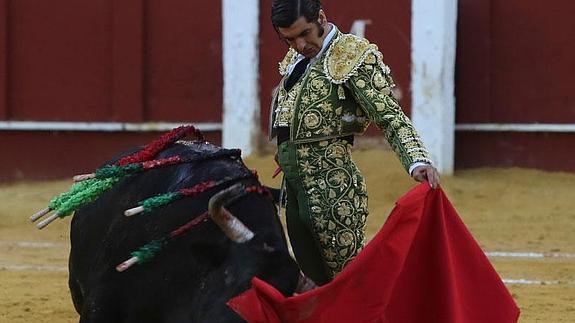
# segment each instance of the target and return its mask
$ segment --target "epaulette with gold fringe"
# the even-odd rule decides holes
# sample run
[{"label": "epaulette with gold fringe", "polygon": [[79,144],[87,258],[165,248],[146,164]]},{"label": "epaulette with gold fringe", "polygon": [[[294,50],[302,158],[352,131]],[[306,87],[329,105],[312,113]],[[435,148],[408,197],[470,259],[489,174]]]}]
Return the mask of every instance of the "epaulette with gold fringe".
[{"label": "epaulette with gold fringe", "polygon": [[382,69],[385,74],[389,74],[390,70],[388,66],[383,63],[383,55],[378,49],[377,45],[369,43],[366,39],[350,34],[340,34],[334,41],[332,45],[328,48],[324,62],[324,71],[327,77],[332,83],[339,84],[345,83],[364,63],[371,64],[377,63]]},{"label": "epaulette with gold fringe", "polygon": [[280,75],[285,76],[287,73],[288,68],[295,60],[298,54],[297,53],[293,48],[290,48],[284,58],[280,63],[279,61],[279,71]]}]

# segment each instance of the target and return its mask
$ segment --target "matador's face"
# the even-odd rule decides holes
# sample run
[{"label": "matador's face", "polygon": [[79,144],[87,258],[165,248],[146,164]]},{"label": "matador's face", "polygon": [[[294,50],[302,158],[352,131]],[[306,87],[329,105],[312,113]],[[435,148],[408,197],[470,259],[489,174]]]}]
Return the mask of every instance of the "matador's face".
[{"label": "matador's face", "polygon": [[277,28],[280,37],[285,40],[290,47],[294,49],[300,54],[308,58],[314,58],[320,51],[327,32],[324,32],[327,27],[327,21],[324,13],[320,10],[318,21],[308,22],[306,21],[305,17],[301,16],[290,26],[285,28],[281,27]]}]

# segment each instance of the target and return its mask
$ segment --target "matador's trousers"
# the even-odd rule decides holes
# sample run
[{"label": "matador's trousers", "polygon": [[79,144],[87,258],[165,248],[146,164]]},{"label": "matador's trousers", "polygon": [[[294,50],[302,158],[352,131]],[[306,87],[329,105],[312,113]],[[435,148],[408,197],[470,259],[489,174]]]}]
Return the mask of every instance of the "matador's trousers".
[{"label": "matador's trousers", "polygon": [[351,145],[343,139],[336,138],[318,142],[295,144],[288,141],[281,143],[278,148],[278,159],[285,175],[287,196],[286,218],[289,238],[296,258],[303,272],[317,283],[321,285],[331,281],[336,274],[340,272],[347,263],[354,258],[363,247],[365,242],[364,230],[368,211],[367,203],[368,199],[364,179],[351,158]]}]

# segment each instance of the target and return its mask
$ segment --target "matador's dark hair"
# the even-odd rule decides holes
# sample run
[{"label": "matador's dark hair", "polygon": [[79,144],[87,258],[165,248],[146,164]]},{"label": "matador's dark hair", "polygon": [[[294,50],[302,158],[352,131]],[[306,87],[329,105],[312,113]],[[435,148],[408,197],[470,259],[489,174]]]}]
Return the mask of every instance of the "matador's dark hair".
[{"label": "matador's dark hair", "polygon": [[277,31],[277,27],[285,28],[290,27],[299,17],[303,16],[307,22],[316,22],[319,16],[319,12],[321,8],[321,4],[320,0],[274,0],[272,4],[271,17],[272,24]]}]

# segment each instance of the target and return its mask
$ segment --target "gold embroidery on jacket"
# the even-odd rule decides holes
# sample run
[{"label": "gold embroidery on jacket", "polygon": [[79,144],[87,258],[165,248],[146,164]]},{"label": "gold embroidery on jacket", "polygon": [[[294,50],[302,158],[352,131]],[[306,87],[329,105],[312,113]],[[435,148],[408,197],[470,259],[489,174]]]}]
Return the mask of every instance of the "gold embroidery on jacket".
[{"label": "gold embroidery on jacket", "polygon": [[330,101],[329,97],[333,90],[333,86],[322,74],[315,71],[315,67],[313,67],[309,74],[301,89],[301,101],[303,105],[297,108],[297,112],[295,128],[295,133],[299,136],[306,138],[319,135],[328,136],[334,133],[339,129],[338,120],[335,116],[337,112]]},{"label": "gold embroidery on jacket", "polygon": [[297,53],[294,49],[290,48],[284,58],[280,63],[279,61],[279,71],[280,75],[284,76],[287,75],[288,67],[294,63],[296,59],[298,54]]},{"label": "gold embroidery on jacket", "polygon": [[274,127],[287,127],[291,126],[291,122],[293,118],[293,114],[295,109],[295,102],[302,87],[302,83],[300,79],[293,87],[288,93],[282,85],[281,85],[278,93],[277,102],[275,110],[275,114]]},{"label": "gold embroidery on jacket", "polygon": [[[389,68],[383,61],[383,54],[377,50],[377,45],[370,44],[367,40],[351,35],[338,33],[324,55],[315,63],[310,66],[308,72],[300,81],[299,87],[289,101],[287,95],[278,100],[279,104],[273,112],[277,114],[285,113],[285,116],[276,117],[277,124],[289,125],[292,131],[291,140],[301,143],[319,141],[339,136],[364,133],[371,119],[380,128],[406,169],[415,162],[431,162],[426,151],[410,121],[405,115],[391,91],[394,85]],[[287,69],[298,55],[291,49],[280,64],[280,73],[287,73]],[[349,88],[350,95],[346,95],[344,86]]]}]

